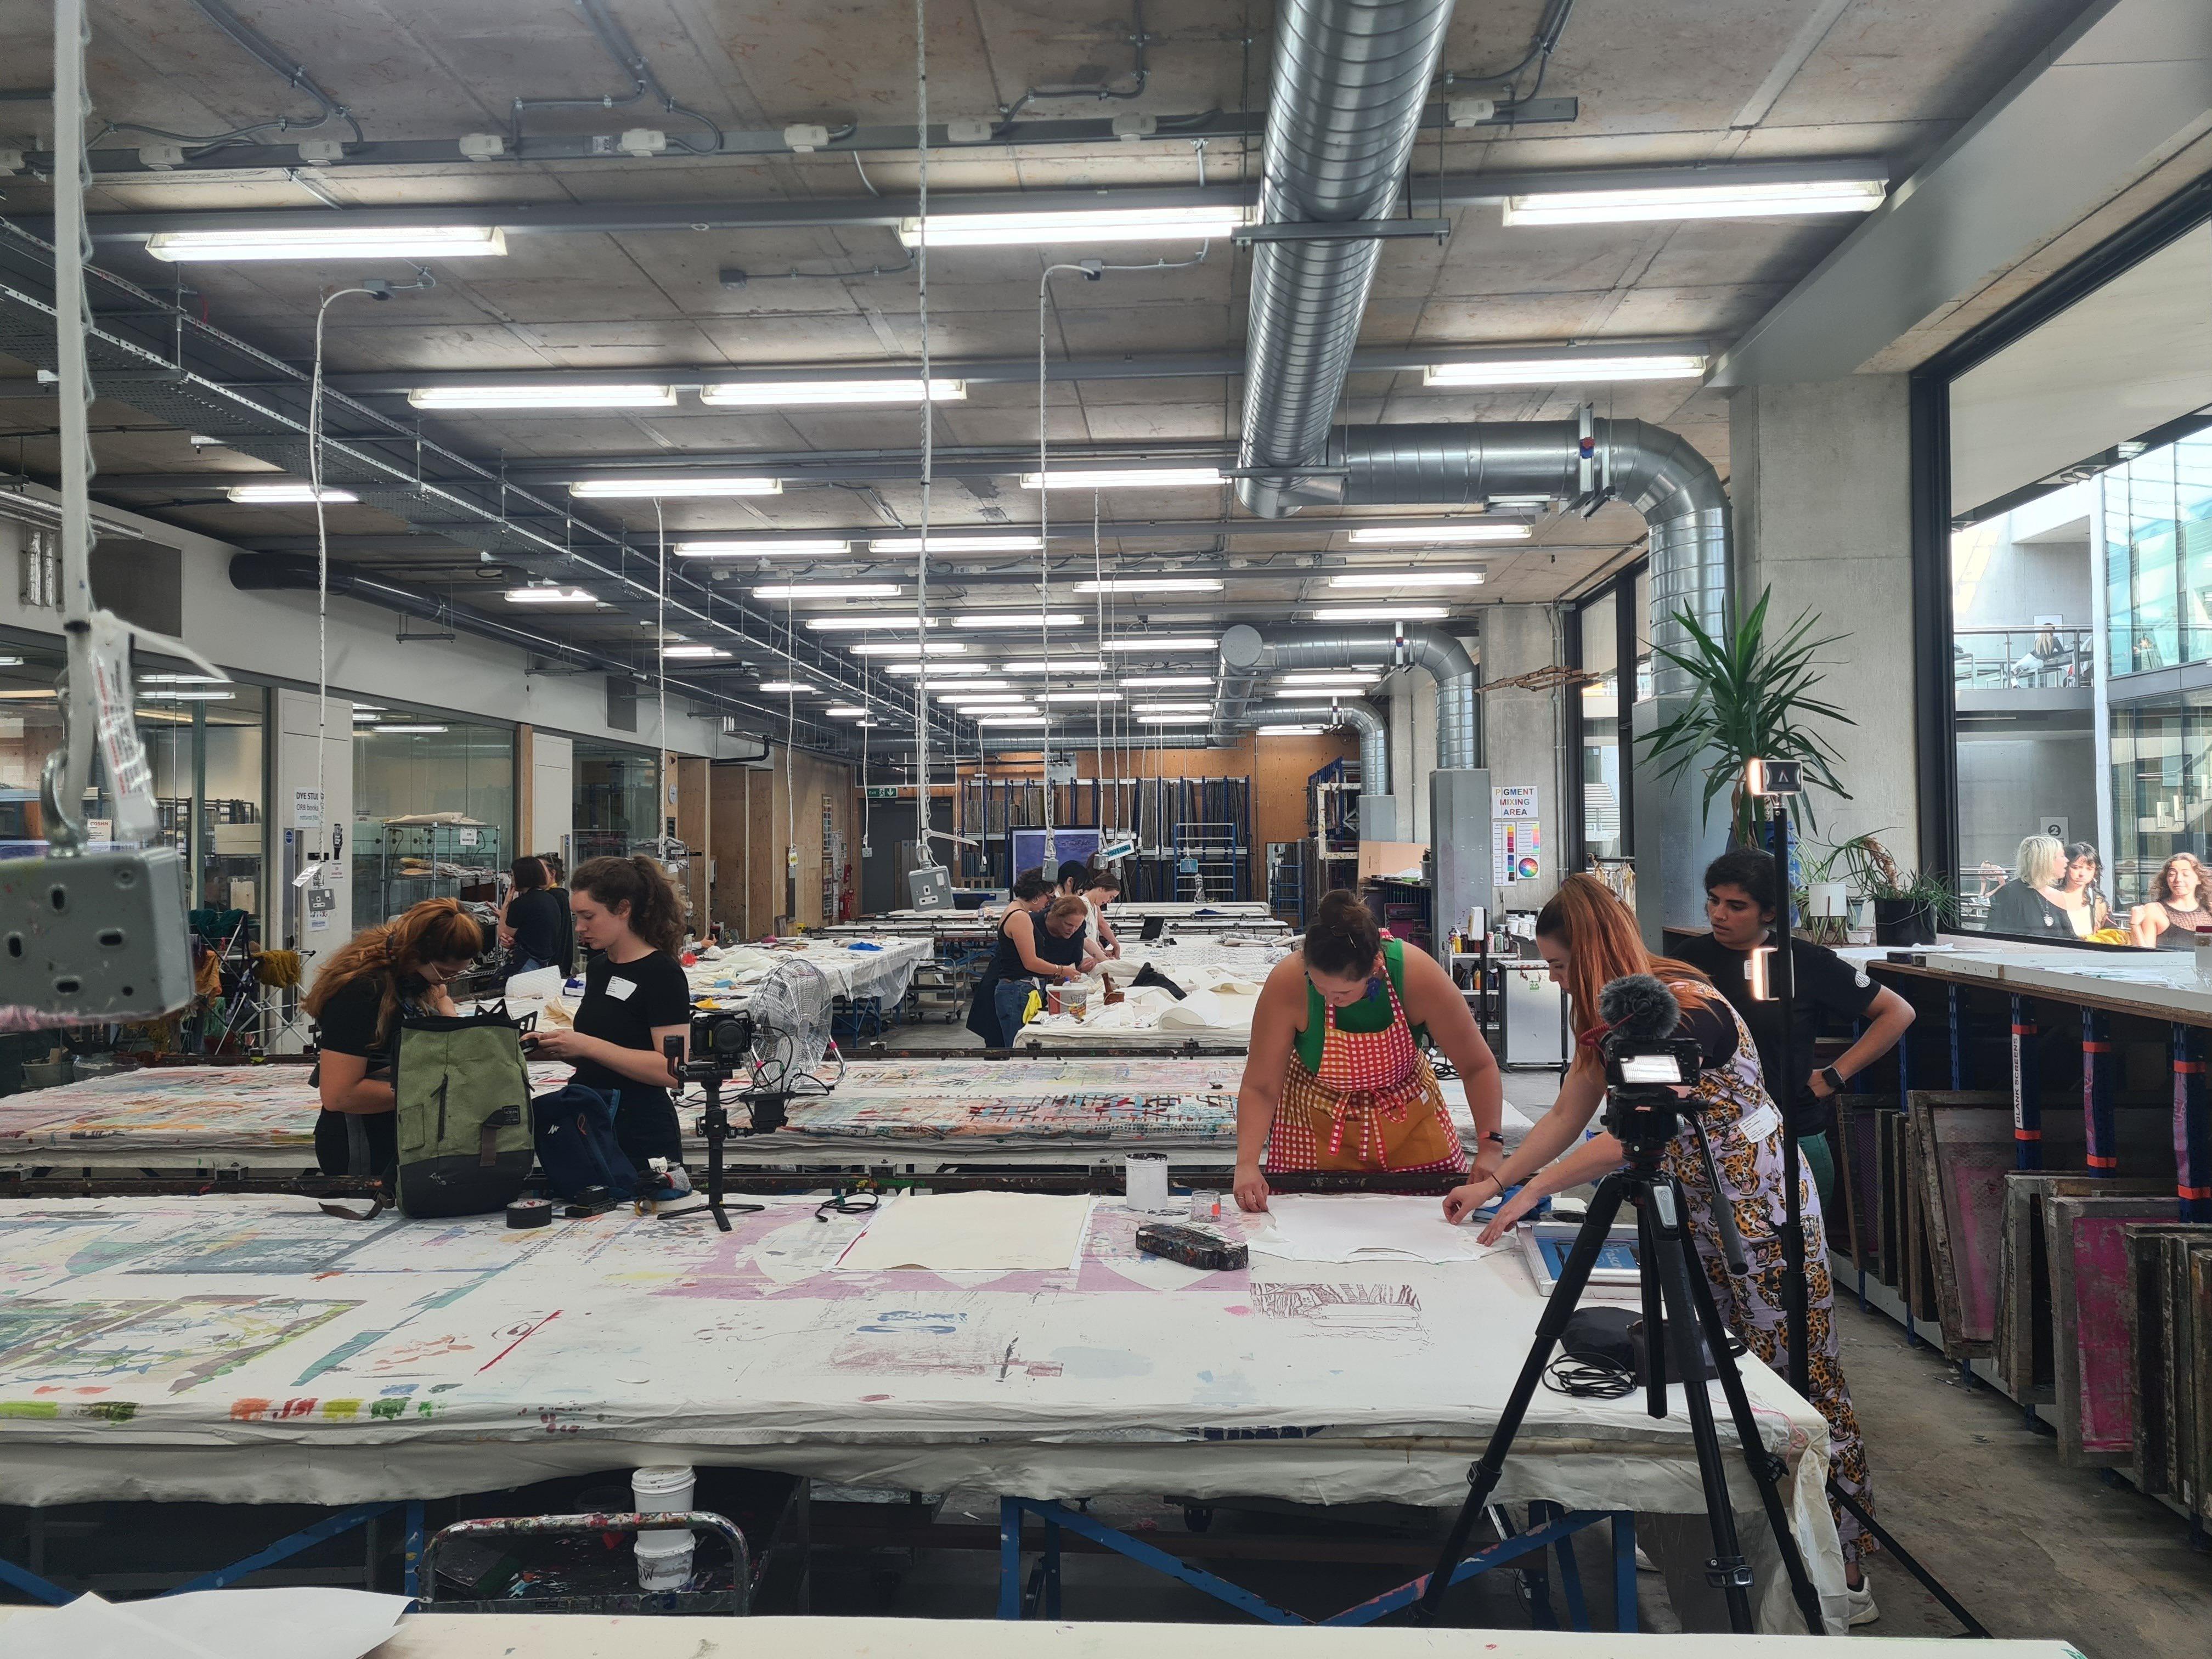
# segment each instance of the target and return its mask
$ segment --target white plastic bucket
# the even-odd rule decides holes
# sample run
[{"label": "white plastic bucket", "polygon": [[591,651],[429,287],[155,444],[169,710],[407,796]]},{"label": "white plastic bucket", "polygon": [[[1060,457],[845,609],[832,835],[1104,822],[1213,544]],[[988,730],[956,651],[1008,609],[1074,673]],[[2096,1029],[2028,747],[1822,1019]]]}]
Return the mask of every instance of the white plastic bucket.
[{"label": "white plastic bucket", "polygon": [[1131,1153],[1125,1157],[1125,1204],[1130,1211],[1155,1214],[1165,1213],[1170,1208],[1168,1194],[1168,1159],[1164,1153]]},{"label": "white plastic bucket", "polygon": [[[693,1535],[684,1531],[641,1532],[636,1537],[635,1549],[639,1588],[646,1592],[681,1589],[691,1577],[694,1551]],[[665,1540],[674,1540],[667,1545],[659,1542]]]},{"label": "white plastic bucket", "polygon": [[[633,1470],[632,1483],[635,1510],[642,1515],[687,1511],[693,1507],[696,1478],[691,1466],[656,1466]],[[684,1576],[688,1577],[694,1536],[687,1529],[645,1531],[637,1534],[641,1575],[648,1549],[659,1555],[680,1551],[684,1561]]]}]

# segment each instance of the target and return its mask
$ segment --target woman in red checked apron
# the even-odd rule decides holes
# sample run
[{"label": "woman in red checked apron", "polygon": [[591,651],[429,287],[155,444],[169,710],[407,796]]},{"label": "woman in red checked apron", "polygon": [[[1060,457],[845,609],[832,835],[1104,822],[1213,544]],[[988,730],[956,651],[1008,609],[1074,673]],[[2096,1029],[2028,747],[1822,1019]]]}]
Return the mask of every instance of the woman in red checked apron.
[{"label": "woman in red checked apron", "polygon": [[[1487,1173],[1504,1161],[1502,1081],[1495,1060],[1476,1028],[1461,990],[1433,959],[1382,938],[1371,915],[1352,893],[1339,890],[1324,898],[1301,946],[1271,972],[1255,1006],[1249,1055],[1238,1094],[1238,1142],[1234,1195],[1248,1212],[1267,1208],[1267,1170]],[[1480,1139],[1471,1155],[1451,1119],[1424,1048],[1432,1040],[1458,1070]]]}]

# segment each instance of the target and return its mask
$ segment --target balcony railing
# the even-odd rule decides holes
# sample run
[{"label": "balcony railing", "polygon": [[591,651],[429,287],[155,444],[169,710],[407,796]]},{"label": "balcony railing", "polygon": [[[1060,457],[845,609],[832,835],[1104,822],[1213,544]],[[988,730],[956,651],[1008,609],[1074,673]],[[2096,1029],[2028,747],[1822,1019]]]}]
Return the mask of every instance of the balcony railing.
[{"label": "balcony railing", "polygon": [[1996,690],[2069,688],[2090,685],[2094,678],[2091,628],[2086,627],[2033,626],[2015,628],[1972,628],[1954,630],[1954,682],[1960,687]]}]

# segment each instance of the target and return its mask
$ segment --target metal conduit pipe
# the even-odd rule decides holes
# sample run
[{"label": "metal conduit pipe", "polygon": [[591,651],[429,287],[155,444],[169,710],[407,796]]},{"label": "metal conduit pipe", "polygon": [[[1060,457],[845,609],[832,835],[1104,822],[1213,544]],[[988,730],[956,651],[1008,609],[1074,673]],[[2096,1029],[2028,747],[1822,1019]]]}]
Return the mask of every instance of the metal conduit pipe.
[{"label": "metal conduit pipe", "polygon": [[[1418,132],[1426,92],[1437,73],[1451,0],[1286,0],[1278,12],[1259,210],[1267,224],[1371,221],[1390,217]],[[1303,469],[1320,463],[1354,348],[1380,245],[1365,239],[1334,241],[1268,241],[1254,244],[1240,468]],[[1255,515],[1282,518],[1311,499],[1304,477],[1240,477],[1238,497]]]},{"label": "metal conduit pipe", "polygon": [[[1583,483],[1581,427],[1576,421],[1366,426],[1342,428],[1329,443],[1329,465],[1343,471],[1334,498],[1345,505],[1478,503],[1492,495],[1539,493],[1570,501],[1601,486],[1639,511],[1650,529],[1650,637],[1656,647],[1684,651],[1690,641],[1675,613],[1686,608],[1710,632],[1726,626],[1732,535],[1729,501],[1716,469],[1680,434],[1638,420],[1593,419],[1589,484]],[[1662,697],[1687,690],[1682,674],[1663,657],[1655,657],[1654,690]]]},{"label": "metal conduit pipe", "polygon": [[1458,639],[1438,627],[1411,627],[1394,634],[1389,629],[1258,629],[1237,623],[1222,635],[1215,726],[1219,735],[1238,729],[1255,701],[1258,678],[1270,671],[1408,665],[1423,668],[1436,680],[1437,705],[1437,767],[1441,769],[1468,769],[1480,766],[1480,744],[1477,713],[1478,666]]}]

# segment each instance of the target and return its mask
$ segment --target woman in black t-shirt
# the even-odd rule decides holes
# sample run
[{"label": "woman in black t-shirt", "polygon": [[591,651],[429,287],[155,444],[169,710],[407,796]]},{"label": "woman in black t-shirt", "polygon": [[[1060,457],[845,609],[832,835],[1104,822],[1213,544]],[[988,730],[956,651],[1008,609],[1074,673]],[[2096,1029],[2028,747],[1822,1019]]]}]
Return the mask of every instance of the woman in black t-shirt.
[{"label": "woman in black t-shirt", "polygon": [[516,860],[511,867],[514,889],[504,912],[505,941],[508,952],[505,972],[511,976],[558,964],[562,966],[562,946],[567,927],[565,903],[553,893],[548,871],[540,860],[533,857]]},{"label": "woman in black t-shirt", "polygon": [[322,1107],[314,1131],[318,1164],[325,1175],[383,1176],[397,1163],[395,1096],[389,1072],[402,1012],[452,1016],[457,1012],[446,986],[465,972],[487,945],[483,927],[453,898],[419,902],[392,922],[362,931],[319,969],[303,1005],[316,1024],[319,1086]]},{"label": "woman in black t-shirt", "polygon": [[608,1094],[616,1103],[616,1133],[624,1152],[641,1170],[650,1158],[681,1162],[681,1137],[663,1045],[669,1037],[679,1038],[687,1052],[691,1000],[689,982],[677,956],[685,938],[681,900],[661,866],[647,857],[592,859],[576,869],[569,887],[576,937],[594,955],[585,972],[586,988],[569,1030],[541,1031],[531,1047],[532,1056],[568,1060],[576,1067],[570,1081]]}]

